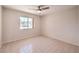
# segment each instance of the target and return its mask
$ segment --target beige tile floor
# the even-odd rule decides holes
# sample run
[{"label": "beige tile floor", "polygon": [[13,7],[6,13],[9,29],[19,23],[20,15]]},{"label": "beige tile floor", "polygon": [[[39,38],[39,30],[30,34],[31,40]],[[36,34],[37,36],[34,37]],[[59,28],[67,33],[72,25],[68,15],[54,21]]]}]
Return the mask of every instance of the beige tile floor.
[{"label": "beige tile floor", "polygon": [[74,45],[69,44],[55,39],[51,39],[43,36],[36,36],[38,37],[28,38],[30,39],[25,39],[13,42],[5,44],[2,46],[2,52],[13,53],[28,53],[33,52],[38,53],[36,52],[41,53],[50,53],[55,52],[53,53],[60,52],[79,52],[79,47]]}]

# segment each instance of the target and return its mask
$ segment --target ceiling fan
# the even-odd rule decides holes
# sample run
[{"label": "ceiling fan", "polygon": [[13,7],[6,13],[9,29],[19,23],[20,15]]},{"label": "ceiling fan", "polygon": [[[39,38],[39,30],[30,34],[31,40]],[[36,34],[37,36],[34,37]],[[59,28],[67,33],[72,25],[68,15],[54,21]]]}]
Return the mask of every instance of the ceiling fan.
[{"label": "ceiling fan", "polygon": [[42,12],[43,11],[48,10],[50,7],[46,5],[40,5],[35,7],[37,8],[32,10],[34,10],[38,12],[40,15]]},{"label": "ceiling fan", "polygon": [[49,8],[49,6],[44,5],[40,5],[36,7],[39,9],[35,9],[39,11],[50,9]]}]

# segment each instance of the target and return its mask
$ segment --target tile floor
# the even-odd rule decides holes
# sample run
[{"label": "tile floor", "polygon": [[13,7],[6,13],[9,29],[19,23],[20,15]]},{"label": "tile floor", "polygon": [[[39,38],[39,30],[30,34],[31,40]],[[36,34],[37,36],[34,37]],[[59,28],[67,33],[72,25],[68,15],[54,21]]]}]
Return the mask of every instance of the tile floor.
[{"label": "tile floor", "polygon": [[33,52],[38,53],[56,53],[59,52],[57,53],[62,52],[60,53],[65,52],[79,52],[79,47],[74,45],[63,42],[55,39],[51,39],[47,37],[41,36],[36,36],[38,37],[28,38],[30,39],[25,39],[13,42],[8,43],[3,45],[2,48],[2,52],[5,53],[29,53]]}]

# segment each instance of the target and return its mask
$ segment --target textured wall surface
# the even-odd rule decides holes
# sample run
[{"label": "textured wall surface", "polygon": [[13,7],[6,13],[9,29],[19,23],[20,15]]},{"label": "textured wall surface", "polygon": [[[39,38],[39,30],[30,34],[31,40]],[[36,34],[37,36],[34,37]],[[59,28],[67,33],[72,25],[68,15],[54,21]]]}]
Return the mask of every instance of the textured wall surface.
[{"label": "textured wall surface", "polygon": [[[4,8],[3,9],[3,43],[11,42],[14,41],[22,39],[27,38],[34,36],[36,36],[40,34],[40,23],[39,16],[34,15],[27,13],[15,10]],[[34,22],[33,26],[33,29],[21,30],[20,28],[20,24],[19,17],[21,16],[26,16],[34,18],[33,19],[33,24]]]},{"label": "textured wall surface", "polygon": [[[72,44],[74,44],[79,46],[79,39],[77,38],[77,34],[79,30],[77,31],[78,27],[77,26],[79,25],[77,24],[78,21],[77,21],[78,19],[77,19],[77,14],[78,12],[77,12],[77,8],[76,7],[75,8],[72,8],[61,12],[55,12],[56,13],[50,14],[50,15],[46,15],[46,16],[41,17],[41,23],[43,24],[41,26],[42,26],[42,32],[41,32],[44,35],[52,38],[55,38]],[[77,31],[77,32],[76,31]],[[79,37],[79,36],[78,37]]]},{"label": "textured wall surface", "polygon": [[1,46],[2,41],[1,43],[2,40],[2,7],[0,5],[0,48]]}]

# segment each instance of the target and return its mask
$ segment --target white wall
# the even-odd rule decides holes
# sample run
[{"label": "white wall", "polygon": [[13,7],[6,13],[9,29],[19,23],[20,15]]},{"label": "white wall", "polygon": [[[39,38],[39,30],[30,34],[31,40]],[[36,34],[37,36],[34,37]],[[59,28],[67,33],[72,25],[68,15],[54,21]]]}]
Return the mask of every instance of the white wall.
[{"label": "white wall", "polygon": [[77,29],[78,27],[77,32],[78,30],[77,34],[78,32],[77,36],[78,34],[78,40],[79,38],[79,5],[78,7],[78,13],[77,11],[78,15],[78,24]]},{"label": "white wall", "polygon": [[[40,21],[39,16],[34,15],[27,13],[15,10],[4,8],[3,9],[3,43],[5,43],[15,41],[21,39],[28,38],[34,36],[36,36],[40,34]],[[20,26],[19,21],[19,17],[21,16],[26,16],[33,17],[34,23],[34,28],[33,29],[25,30],[21,30],[19,26]]]},{"label": "white wall", "polygon": [[77,11],[78,15],[77,26],[77,38],[79,41],[79,5],[78,7],[78,11],[77,9],[78,13]]},{"label": "white wall", "polygon": [[[76,16],[79,16],[79,8],[75,8],[77,7],[70,9],[60,12],[56,12],[52,14],[44,16],[43,16],[39,18],[39,16],[34,15],[27,13],[14,10],[5,8],[3,8],[3,43],[5,43],[15,41],[21,39],[28,38],[34,36],[36,36],[40,34],[40,18],[41,20],[41,34],[47,36],[51,38],[53,38],[63,41],[67,42],[72,44],[79,45],[79,17]],[[30,30],[20,30],[19,27],[19,16],[26,16],[24,15],[29,16],[34,18],[34,28]]]},{"label": "white wall", "polygon": [[42,35],[48,36],[48,37],[57,39],[63,41],[76,45],[78,45],[79,47],[79,40],[76,35],[77,33],[76,34],[77,26],[77,8],[76,7],[74,8],[68,9],[64,11],[58,12],[56,12],[52,14],[44,16],[41,17],[41,21],[42,31],[41,29],[42,33],[41,31]]},{"label": "white wall", "polygon": [[1,46],[2,41],[1,43],[2,40],[2,6],[0,6],[0,48]]}]

